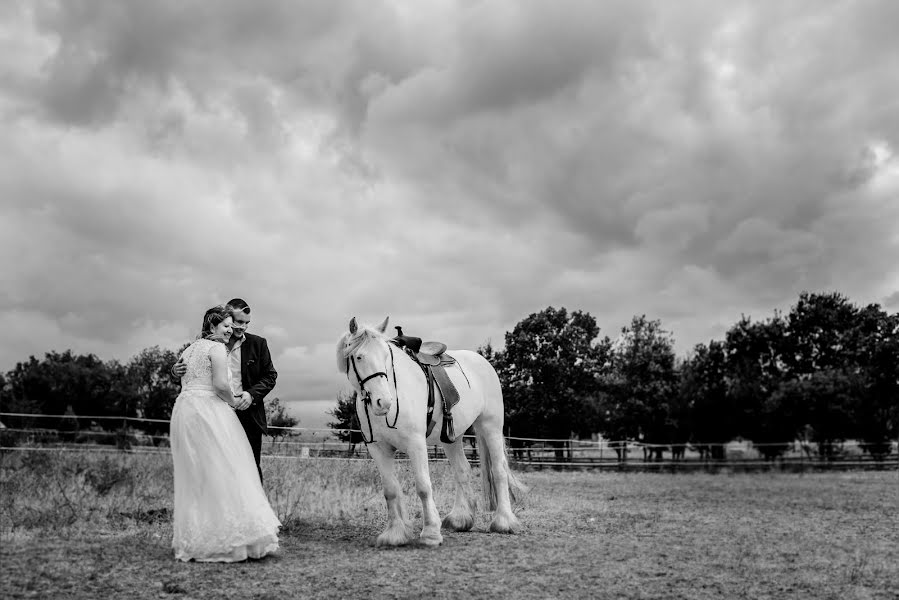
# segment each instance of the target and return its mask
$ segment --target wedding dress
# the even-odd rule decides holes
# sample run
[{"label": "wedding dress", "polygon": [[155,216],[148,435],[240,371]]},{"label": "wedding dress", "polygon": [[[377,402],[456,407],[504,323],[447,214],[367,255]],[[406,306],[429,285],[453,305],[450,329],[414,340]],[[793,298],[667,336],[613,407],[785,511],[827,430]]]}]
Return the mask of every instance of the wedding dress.
[{"label": "wedding dress", "polygon": [[210,351],[217,342],[200,338],[187,348],[182,355],[188,370],[182,378],[182,390],[174,405],[170,427],[170,438],[174,469],[174,531],[172,544],[176,558],[183,561],[232,562],[264,556],[278,549],[277,535],[280,524],[269,503],[262,487],[252,451],[244,431],[233,409],[216,394],[213,387]]}]

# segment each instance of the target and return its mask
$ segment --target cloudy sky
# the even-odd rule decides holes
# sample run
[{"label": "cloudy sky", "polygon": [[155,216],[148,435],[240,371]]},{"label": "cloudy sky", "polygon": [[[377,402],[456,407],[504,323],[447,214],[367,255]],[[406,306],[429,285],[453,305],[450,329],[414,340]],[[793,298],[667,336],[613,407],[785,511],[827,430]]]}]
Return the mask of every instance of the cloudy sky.
[{"label": "cloudy sky", "polygon": [[131,1],[21,2],[0,3],[0,371],[33,354],[67,349],[125,361],[148,345],[176,348],[195,335],[205,308],[238,295],[254,307],[251,330],[268,338],[280,376],[276,392],[309,427],[323,425],[341,382],[333,363],[334,344],[352,316],[374,323],[387,315],[407,331],[467,349],[502,338],[523,318],[550,305],[589,311],[613,338],[635,313],[662,320],[683,355],[696,343],[719,338],[743,313],[760,319],[794,302],[800,290],[841,291],[858,304],[874,302],[899,311],[899,76],[899,3],[889,0],[764,2],[463,0],[455,1]]}]

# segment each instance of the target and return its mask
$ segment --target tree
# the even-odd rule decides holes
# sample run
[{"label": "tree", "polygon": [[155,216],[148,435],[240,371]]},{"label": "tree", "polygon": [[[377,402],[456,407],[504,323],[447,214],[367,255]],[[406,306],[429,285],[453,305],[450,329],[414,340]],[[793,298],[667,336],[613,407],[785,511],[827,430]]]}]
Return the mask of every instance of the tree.
[{"label": "tree", "polygon": [[[37,372],[40,367],[39,362],[34,356],[30,356],[27,362],[20,362],[16,364],[15,368],[6,374],[3,392],[0,396],[0,412],[27,414],[39,414],[44,411],[45,399],[50,395],[49,382],[44,381]],[[30,428],[42,425],[39,421],[30,418],[18,417],[7,417],[5,425],[15,428]]]},{"label": "tree", "polygon": [[857,325],[858,310],[846,297],[838,293],[817,294],[802,292],[796,305],[792,307],[786,319],[783,344],[783,359],[786,369],[792,377],[801,377],[825,370],[844,367],[847,363],[847,358],[851,361],[850,334]]},{"label": "tree", "polygon": [[476,349],[476,352],[485,358],[490,364],[495,366],[500,357],[492,344],[492,342],[489,338],[484,344]]},{"label": "tree", "polygon": [[[265,402],[265,409],[268,426],[276,428],[292,428],[297,426],[299,419],[288,413],[286,407],[281,403],[280,398],[276,397]],[[288,433],[284,430],[274,429],[270,435],[274,438],[282,437]]]},{"label": "tree", "polygon": [[807,424],[822,456],[831,457],[834,443],[853,437],[860,439],[863,447],[878,458],[890,453],[892,439],[897,433],[896,407],[899,403],[899,316],[889,315],[876,304],[859,309],[840,293],[814,294],[803,292],[788,316],[788,350],[785,355],[785,361],[795,382],[787,388],[806,411]]},{"label": "tree", "polygon": [[[502,383],[506,410],[506,421],[511,435],[519,437],[536,437],[569,439],[571,435],[586,436],[598,430],[597,394],[599,390],[598,379],[603,366],[607,362],[610,343],[608,339],[596,341],[600,330],[590,313],[549,307],[538,313],[533,313],[516,325],[512,332],[506,332],[504,350],[493,354],[495,367]],[[482,352],[492,353],[492,348],[488,345]]]},{"label": "tree", "polygon": [[[27,362],[19,363],[7,375],[9,382],[8,406],[15,409],[10,411],[52,415],[63,415],[70,406],[77,415],[105,416],[112,415],[134,416],[134,407],[122,404],[119,386],[123,378],[116,362],[106,364],[94,355],[76,355],[69,350],[62,353],[48,352],[41,361],[31,356]],[[58,428],[63,422],[58,419],[41,419],[38,424],[32,419],[13,419],[17,426],[41,426],[51,428]]]},{"label": "tree", "polygon": [[[687,441],[686,412],[681,405],[677,388],[678,378],[675,366],[675,356],[671,334],[662,328],[660,321],[648,319],[643,315],[634,317],[629,327],[624,327],[610,354],[610,370],[606,379],[605,434],[614,439],[641,439],[649,444],[682,444]],[[663,447],[650,450],[660,460]]]},{"label": "tree", "polygon": [[[180,384],[170,376],[170,370],[180,354],[154,346],[144,349],[130,360],[125,370],[128,388],[122,390],[122,394],[134,402],[141,417],[149,419],[167,420],[171,418],[172,409],[180,390]],[[168,431],[168,423],[140,422],[139,428],[156,435]]]},{"label": "tree", "polygon": [[727,332],[725,341],[727,394],[737,411],[739,425],[737,433],[753,442],[766,459],[772,459],[783,454],[803,424],[795,406],[782,402],[790,396],[775,395],[788,377],[784,356],[787,348],[786,339],[786,322],[778,312],[772,318],[761,322],[753,322],[745,316]]},{"label": "tree", "polygon": [[0,412],[7,412],[5,406],[11,396],[10,390],[8,387],[6,378],[4,374],[0,372]]},{"label": "tree", "polygon": [[837,444],[845,440],[851,431],[852,419],[859,396],[861,380],[858,375],[843,369],[822,369],[805,377],[792,379],[782,383],[772,400],[784,412],[796,414],[798,422],[805,423],[811,441],[817,444],[819,457],[831,459],[835,456]]},{"label": "tree", "polygon": [[[7,382],[5,375],[0,372],[0,412],[20,412],[13,407],[11,389]],[[17,437],[11,432],[4,431],[7,424],[3,421],[10,422],[8,417],[2,416],[0,419],[0,446],[9,446],[16,445],[17,441]]]},{"label": "tree", "polygon": [[723,342],[711,340],[708,345],[699,344],[694,347],[693,354],[680,367],[680,395],[689,412],[689,429],[692,440],[699,449],[701,454],[717,459],[725,458],[724,445],[737,436],[737,412],[727,392],[725,348]]},{"label": "tree", "polygon": [[328,412],[336,420],[328,423],[329,428],[336,430],[336,436],[342,441],[348,442],[352,451],[356,444],[364,442],[359,428],[358,419],[356,412],[356,391],[351,393],[345,392],[338,392],[336,407]]},{"label": "tree", "polygon": [[864,381],[853,416],[853,435],[862,441],[862,448],[880,461],[891,453],[892,442],[899,434],[899,313],[889,315],[876,304],[867,306],[859,311],[857,325],[851,334],[852,340],[851,345],[855,350],[856,369],[863,375]]}]

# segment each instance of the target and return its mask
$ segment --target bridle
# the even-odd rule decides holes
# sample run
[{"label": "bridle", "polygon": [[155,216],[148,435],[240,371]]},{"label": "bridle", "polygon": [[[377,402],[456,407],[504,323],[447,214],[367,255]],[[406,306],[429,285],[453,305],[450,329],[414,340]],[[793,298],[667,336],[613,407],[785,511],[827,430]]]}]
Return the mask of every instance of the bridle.
[{"label": "bridle", "polygon": [[[390,378],[385,371],[379,371],[371,374],[364,378],[360,374],[356,365],[355,358],[351,353],[346,357],[347,365],[347,373],[351,364],[362,394],[362,399],[365,410],[365,414],[369,429],[369,439],[366,439],[364,432],[361,427],[362,422],[358,412],[358,403],[355,407],[357,418],[360,424],[360,432],[363,442],[367,444],[374,442],[373,431],[369,409],[371,402],[371,393],[365,388],[365,384],[369,381],[382,376],[390,383]],[[398,389],[395,368],[395,362],[391,343],[387,342],[390,358],[391,369],[393,374],[394,396],[396,403],[396,414],[392,425],[387,419],[387,415],[384,416],[386,426],[391,429],[396,429],[396,424],[399,417],[400,407]]]}]

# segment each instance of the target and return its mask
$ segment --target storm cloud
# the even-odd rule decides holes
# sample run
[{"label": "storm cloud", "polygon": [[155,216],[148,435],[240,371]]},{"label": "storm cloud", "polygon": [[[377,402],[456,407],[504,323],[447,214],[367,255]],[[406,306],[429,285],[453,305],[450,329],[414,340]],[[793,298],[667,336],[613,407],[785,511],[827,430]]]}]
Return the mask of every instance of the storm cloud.
[{"label": "storm cloud", "polygon": [[333,366],[333,344],[353,315],[373,323],[388,315],[408,331],[466,348],[501,339],[520,319],[549,305],[587,310],[612,337],[635,313],[657,318],[674,334],[680,353],[722,334],[742,313],[759,318],[788,307],[802,290],[842,291],[857,303],[878,302],[899,311],[899,78],[899,40],[890,27],[899,20],[895,2],[565,2],[396,2],[366,0],[325,2],[38,2],[5,4],[0,10],[0,184],[0,317],[5,325],[0,370],[32,355],[65,348],[125,360],[148,345],[175,347],[194,336],[204,309],[236,295],[254,308],[251,329],[268,337],[280,375],[275,395],[294,402],[307,425],[320,425],[341,381]]}]

